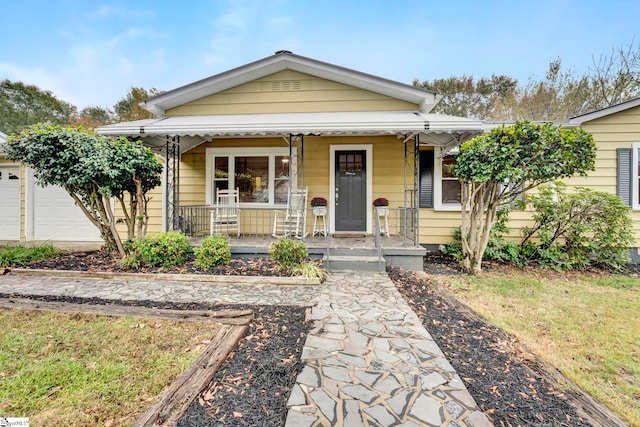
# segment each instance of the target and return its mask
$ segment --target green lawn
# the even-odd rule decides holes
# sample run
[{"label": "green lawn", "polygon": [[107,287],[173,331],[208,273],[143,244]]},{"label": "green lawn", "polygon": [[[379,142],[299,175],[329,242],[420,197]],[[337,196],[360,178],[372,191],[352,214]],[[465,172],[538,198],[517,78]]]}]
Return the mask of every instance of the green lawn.
[{"label": "green lawn", "polygon": [[31,425],[93,426],[102,425],[116,426],[132,424],[153,402],[159,393],[193,362],[202,350],[204,340],[209,340],[215,335],[217,323],[185,322],[137,318],[0,310],[0,414],[11,417],[29,417]]},{"label": "green lawn", "polygon": [[640,278],[605,274],[558,273],[544,270],[530,270],[523,272],[515,269],[505,272],[489,272],[477,277],[469,276],[445,278],[451,290],[479,313],[519,339],[525,346],[560,370],[563,374],[588,393],[617,413],[633,426],[640,426]]}]

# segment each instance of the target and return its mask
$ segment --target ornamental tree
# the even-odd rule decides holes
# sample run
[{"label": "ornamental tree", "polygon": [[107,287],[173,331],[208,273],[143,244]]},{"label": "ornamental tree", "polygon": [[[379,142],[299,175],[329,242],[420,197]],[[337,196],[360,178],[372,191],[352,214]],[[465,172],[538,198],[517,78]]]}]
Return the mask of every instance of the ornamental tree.
[{"label": "ornamental tree", "polygon": [[482,259],[488,243],[491,229],[495,223],[498,209],[511,204],[523,193],[545,183],[579,174],[583,176],[589,171],[594,170],[596,148],[591,134],[580,128],[568,129],[548,123],[540,124],[523,121],[510,126],[501,126],[493,129],[490,133],[479,136],[461,145],[453,173],[462,182],[461,239],[463,256],[462,265],[467,272],[477,274],[481,272]]},{"label": "ornamental tree", "polygon": [[[120,255],[125,256],[124,244],[115,225],[119,222],[126,224],[127,238],[145,236],[148,223],[147,205],[150,198],[147,193],[161,183],[162,165],[149,149],[136,142],[130,142],[125,137],[114,139],[88,132],[82,128],[69,128],[48,124],[37,124],[23,130],[20,134],[11,135],[8,140],[0,149],[4,150],[8,159],[21,162],[33,168],[35,177],[40,185],[57,185],[65,189],[88,218],[99,230],[108,248],[117,248]],[[119,218],[112,206],[113,198],[123,212]]]}]

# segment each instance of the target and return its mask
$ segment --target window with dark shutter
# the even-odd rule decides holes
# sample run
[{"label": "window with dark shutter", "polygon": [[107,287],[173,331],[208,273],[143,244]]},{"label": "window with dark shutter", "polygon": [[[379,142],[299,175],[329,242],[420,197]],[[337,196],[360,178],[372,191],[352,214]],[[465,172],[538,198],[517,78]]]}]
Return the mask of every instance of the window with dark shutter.
[{"label": "window with dark shutter", "polygon": [[621,197],[626,205],[627,206],[632,207],[632,189],[634,186],[632,182],[633,173],[632,172],[632,164],[633,154],[631,148],[619,148],[617,151],[617,195]]},{"label": "window with dark shutter", "polygon": [[419,200],[419,208],[433,208],[434,164],[434,150],[429,151],[420,151],[420,171],[419,175],[420,179]]}]

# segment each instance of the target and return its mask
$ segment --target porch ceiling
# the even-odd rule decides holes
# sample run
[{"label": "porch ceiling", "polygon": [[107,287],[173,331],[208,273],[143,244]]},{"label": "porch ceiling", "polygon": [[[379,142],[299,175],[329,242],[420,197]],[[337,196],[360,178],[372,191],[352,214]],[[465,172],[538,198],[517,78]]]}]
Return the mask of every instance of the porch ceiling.
[{"label": "porch ceiling", "polygon": [[346,112],[223,115],[189,116],[176,116],[130,122],[125,122],[98,128],[98,132],[103,135],[141,137],[152,145],[160,145],[166,136],[181,136],[181,142],[194,146],[206,140],[223,137],[259,137],[280,136],[292,134],[313,135],[396,135],[401,136],[419,134],[421,142],[440,145],[448,143],[453,139],[460,142],[472,135],[482,131],[482,121],[438,114],[428,114],[410,111],[383,111],[381,112]]}]

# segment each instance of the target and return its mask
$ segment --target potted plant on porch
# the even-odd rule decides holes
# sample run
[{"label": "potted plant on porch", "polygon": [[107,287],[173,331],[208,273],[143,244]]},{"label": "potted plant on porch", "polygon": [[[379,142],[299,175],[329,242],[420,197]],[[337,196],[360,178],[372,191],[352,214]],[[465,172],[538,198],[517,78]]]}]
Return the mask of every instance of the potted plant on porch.
[{"label": "potted plant on porch", "polygon": [[388,215],[389,209],[388,207],[389,203],[388,199],[387,199],[383,197],[379,197],[373,201],[373,205],[375,208],[378,216],[384,216]]},{"label": "potted plant on porch", "polygon": [[318,216],[322,216],[326,215],[327,211],[327,201],[325,198],[321,197],[315,197],[310,201],[312,208],[313,206],[313,211],[314,215]]}]

